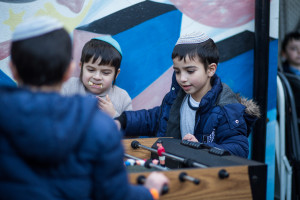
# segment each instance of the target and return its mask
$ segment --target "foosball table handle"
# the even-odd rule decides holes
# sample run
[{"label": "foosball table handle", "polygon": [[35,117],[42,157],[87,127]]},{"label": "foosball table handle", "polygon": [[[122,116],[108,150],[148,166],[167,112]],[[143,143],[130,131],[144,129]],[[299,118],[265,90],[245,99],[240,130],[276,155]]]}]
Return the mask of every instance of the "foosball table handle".
[{"label": "foosball table handle", "polygon": [[[137,184],[142,185],[145,183],[146,177],[143,175],[141,175],[137,177]],[[167,193],[168,193],[169,189],[168,185],[166,184],[164,184],[161,192],[161,195],[163,195]]]},{"label": "foosball table handle", "polygon": [[220,179],[224,179],[229,177],[229,173],[224,169],[221,169],[218,174]]},{"label": "foosball table handle", "polygon": [[196,185],[198,185],[200,182],[200,180],[196,178],[189,176],[188,176],[186,172],[181,172],[179,175],[179,180],[182,182],[186,181],[190,181],[194,183]]}]

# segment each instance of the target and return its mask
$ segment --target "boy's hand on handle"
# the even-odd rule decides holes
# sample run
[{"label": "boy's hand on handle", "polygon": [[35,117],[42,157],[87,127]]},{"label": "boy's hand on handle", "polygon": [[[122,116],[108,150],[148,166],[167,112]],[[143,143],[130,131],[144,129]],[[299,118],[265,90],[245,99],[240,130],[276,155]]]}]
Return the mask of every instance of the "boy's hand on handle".
[{"label": "boy's hand on handle", "polygon": [[159,193],[160,195],[162,192],[163,186],[169,184],[169,180],[163,173],[159,172],[152,172],[146,179],[144,186],[148,189],[156,189]]},{"label": "boy's hand on handle", "polygon": [[114,117],[116,113],[116,110],[115,110],[113,105],[108,95],[106,95],[106,100],[102,98],[97,96],[98,100],[98,107],[103,111],[112,117]]},{"label": "boy's hand on handle", "polygon": [[182,140],[186,140],[194,142],[198,142],[198,141],[195,136],[189,133],[185,135]]}]

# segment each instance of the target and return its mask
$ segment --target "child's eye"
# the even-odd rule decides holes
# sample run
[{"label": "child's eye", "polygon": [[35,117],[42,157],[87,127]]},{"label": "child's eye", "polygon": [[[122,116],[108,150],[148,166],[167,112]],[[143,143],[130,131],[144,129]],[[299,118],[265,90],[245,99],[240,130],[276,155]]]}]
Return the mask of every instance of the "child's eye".
[{"label": "child's eye", "polygon": [[190,74],[194,73],[196,71],[192,70],[188,70],[187,72]]},{"label": "child's eye", "polygon": [[113,72],[109,71],[104,71],[103,74],[105,75],[109,75]]},{"label": "child's eye", "polygon": [[180,72],[181,71],[175,70],[174,69],[175,74],[179,74]]},{"label": "child's eye", "polygon": [[96,71],[93,69],[89,68],[87,70],[90,72]]}]

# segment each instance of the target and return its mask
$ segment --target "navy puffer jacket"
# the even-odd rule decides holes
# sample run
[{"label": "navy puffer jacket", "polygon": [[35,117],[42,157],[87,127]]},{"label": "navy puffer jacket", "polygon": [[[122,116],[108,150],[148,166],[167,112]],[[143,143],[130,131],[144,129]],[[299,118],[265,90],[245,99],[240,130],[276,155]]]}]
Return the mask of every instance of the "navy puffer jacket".
[{"label": "navy puffer jacket", "polygon": [[[205,143],[210,146],[228,150],[231,154],[247,158],[249,151],[248,136],[254,123],[259,116],[259,108],[253,101],[241,98],[232,91],[226,84],[222,84],[220,78],[216,75],[214,75],[211,80],[212,88],[202,99],[196,114],[194,134],[198,141]],[[161,105],[150,110],[128,111],[124,112],[123,117],[125,114],[126,118],[125,135],[141,135],[162,137],[166,136],[181,139],[180,126],[180,107],[186,94],[179,86],[174,75],[173,74],[172,84],[170,92],[165,95]]]},{"label": "navy puffer jacket", "polygon": [[121,141],[121,135],[112,119],[98,109],[96,99],[78,96],[70,97],[63,97],[56,93],[32,92],[26,89],[12,88],[0,88],[0,195],[0,199],[11,200],[19,199],[26,200],[49,200],[58,199],[85,200],[93,199],[106,200],[129,200],[152,199],[150,192],[144,187],[129,185],[127,174],[123,162],[123,149]]}]

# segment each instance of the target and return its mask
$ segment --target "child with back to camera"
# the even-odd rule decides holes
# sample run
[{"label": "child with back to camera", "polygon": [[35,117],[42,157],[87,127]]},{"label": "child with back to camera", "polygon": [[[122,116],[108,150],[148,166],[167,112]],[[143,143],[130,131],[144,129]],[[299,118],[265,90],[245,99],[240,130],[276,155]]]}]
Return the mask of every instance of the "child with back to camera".
[{"label": "child with back to camera", "polygon": [[82,95],[89,94],[95,95],[99,102],[98,104],[99,108],[108,114],[112,117],[117,117],[124,111],[132,110],[132,102],[130,97],[126,91],[115,85],[116,78],[120,72],[120,66],[122,58],[122,52],[120,46],[117,41],[110,36],[103,36],[101,37],[93,38],[84,45],[80,61],[80,77],[72,77],[64,84],[61,92],[65,95],[82,94]]},{"label": "child with back to camera", "polygon": [[197,142],[205,143],[209,146],[218,148],[228,150],[231,154],[247,158],[249,151],[248,136],[252,125],[259,116],[259,108],[253,101],[240,98],[226,84],[222,83],[216,72],[219,59],[219,53],[216,45],[212,39],[202,32],[181,36],[177,42],[172,54],[174,72],[170,92],[166,94],[161,105],[148,110],[130,111],[123,112],[119,117],[115,118],[117,125],[124,130],[125,135],[142,135],[162,137],[170,137]]},{"label": "child with back to camera", "polygon": [[282,65],[284,72],[291,73],[300,76],[300,33],[298,32],[292,32],[288,34],[287,34],[284,39],[282,43],[281,51],[281,55],[284,60],[284,61],[282,64]]},{"label": "child with back to camera", "polygon": [[84,96],[76,95],[68,97],[59,94],[63,81],[67,80],[72,73],[75,64],[71,62],[72,50],[71,39],[68,33],[58,21],[48,17],[40,17],[25,22],[16,27],[12,39],[10,68],[15,79],[19,84],[19,88],[8,86],[0,86],[0,191],[0,199],[28,199],[41,200],[66,199],[131,200],[151,200],[157,198],[164,184],[168,184],[168,180],[162,173],[156,172],[152,173],[147,177],[144,186],[136,186],[129,184],[128,175],[123,164],[124,152],[121,141],[122,137],[111,117],[105,114],[97,108],[97,99]]}]

